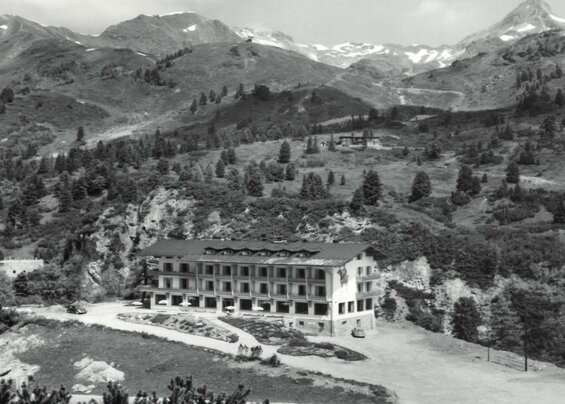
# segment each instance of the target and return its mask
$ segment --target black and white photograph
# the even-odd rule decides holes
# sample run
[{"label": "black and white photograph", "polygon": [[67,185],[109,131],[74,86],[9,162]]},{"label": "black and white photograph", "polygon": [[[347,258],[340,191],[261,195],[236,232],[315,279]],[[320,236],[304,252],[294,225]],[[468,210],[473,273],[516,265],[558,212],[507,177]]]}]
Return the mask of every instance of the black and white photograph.
[{"label": "black and white photograph", "polygon": [[0,0],[0,404],[565,404],[565,0]]}]

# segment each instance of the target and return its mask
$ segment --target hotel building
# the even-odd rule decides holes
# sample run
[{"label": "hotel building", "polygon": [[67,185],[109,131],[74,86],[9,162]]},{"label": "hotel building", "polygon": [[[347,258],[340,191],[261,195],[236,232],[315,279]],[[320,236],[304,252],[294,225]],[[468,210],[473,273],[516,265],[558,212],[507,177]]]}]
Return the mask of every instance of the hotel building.
[{"label": "hotel building", "polygon": [[349,333],[353,327],[374,328],[374,309],[377,293],[372,282],[379,277],[374,249],[370,245],[362,243],[284,243],[210,240],[161,240],[141,252],[142,256],[158,258],[158,264],[149,271],[154,284],[141,287],[142,291],[149,295],[152,305],[165,303],[169,306],[176,306],[189,301],[190,306],[215,310],[224,310],[229,306],[235,313],[258,312],[265,315],[282,316],[287,324],[297,329],[315,334],[338,335]]}]

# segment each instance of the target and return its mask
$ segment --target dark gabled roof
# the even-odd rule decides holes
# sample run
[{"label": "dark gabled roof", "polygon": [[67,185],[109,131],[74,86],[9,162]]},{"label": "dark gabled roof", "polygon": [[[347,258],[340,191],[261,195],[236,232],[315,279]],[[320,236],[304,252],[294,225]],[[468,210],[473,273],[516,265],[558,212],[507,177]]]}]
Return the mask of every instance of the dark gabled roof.
[{"label": "dark gabled roof", "polygon": [[280,264],[293,262],[298,265],[341,265],[349,261],[364,251],[370,248],[370,244],[362,243],[326,243],[312,242],[278,243],[269,242],[208,240],[180,240],[162,239],[138,253],[142,256],[155,256],[186,257],[198,261],[211,261],[215,255],[205,255],[207,249],[222,250],[230,249],[236,251],[247,250],[258,251],[265,250],[273,252],[287,251],[293,253],[305,251],[310,253],[308,257],[271,257],[249,256],[220,256],[223,262],[235,261]]}]

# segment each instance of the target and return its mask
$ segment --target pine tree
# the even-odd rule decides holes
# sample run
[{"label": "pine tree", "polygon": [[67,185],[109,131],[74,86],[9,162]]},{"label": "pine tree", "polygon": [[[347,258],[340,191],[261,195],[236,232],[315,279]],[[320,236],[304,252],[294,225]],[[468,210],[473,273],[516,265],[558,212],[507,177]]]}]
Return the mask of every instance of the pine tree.
[{"label": "pine tree", "polygon": [[331,170],[328,172],[327,181],[326,183],[328,188],[329,188],[334,185],[335,181],[335,175],[333,171]]},{"label": "pine tree", "polygon": [[25,297],[31,295],[29,287],[28,280],[28,279],[25,273],[21,273],[14,279],[13,284],[13,288],[16,296],[21,297]]},{"label": "pine tree", "polygon": [[209,93],[208,98],[211,103],[214,103],[216,100],[216,94],[214,90],[212,88]]},{"label": "pine tree", "polygon": [[219,159],[217,163],[216,162],[215,172],[217,177],[220,178],[224,178],[225,174],[225,165],[222,159]]},{"label": "pine tree", "polygon": [[291,156],[291,151],[290,144],[285,140],[281,145],[279,152],[279,156],[278,161],[279,163],[284,164],[289,163]]},{"label": "pine tree", "polygon": [[365,176],[363,182],[363,193],[365,204],[371,206],[377,206],[379,200],[382,196],[382,185],[378,174],[375,170],[370,170]]},{"label": "pine tree", "polygon": [[63,212],[61,213],[67,212],[70,210],[73,198],[70,190],[69,187],[64,187],[60,193],[59,200],[59,212]]},{"label": "pine tree", "polygon": [[229,172],[227,177],[228,183],[228,187],[232,190],[237,191],[241,191],[243,187],[243,180],[239,172],[236,168],[231,168]]},{"label": "pine tree", "polygon": [[512,162],[507,166],[506,171],[506,179],[507,183],[512,183],[517,184],[520,180],[520,171],[518,165],[514,162]]},{"label": "pine tree", "polygon": [[169,169],[169,162],[167,159],[161,158],[158,162],[156,168],[156,169],[160,174],[164,175],[168,173]]},{"label": "pine tree", "polygon": [[488,183],[488,178],[487,173],[484,173],[481,180],[482,183]]},{"label": "pine tree", "polygon": [[296,176],[296,171],[295,167],[293,163],[288,163],[285,170],[285,179],[288,181],[294,181],[294,180]]},{"label": "pine tree", "polygon": [[260,174],[255,170],[250,173],[248,178],[246,184],[247,191],[250,196],[261,197],[263,196],[263,186]]},{"label": "pine tree", "polygon": [[456,187],[456,191],[459,192],[469,193],[471,190],[473,178],[473,172],[471,168],[464,164],[460,169],[458,175]]},{"label": "pine tree", "polygon": [[206,105],[207,103],[207,98],[205,93],[201,91],[199,104],[202,106]]},{"label": "pine tree", "polygon": [[408,202],[413,202],[425,197],[428,197],[432,191],[431,182],[429,176],[425,172],[421,171],[416,173],[412,186],[411,195]]},{"label": "pine tree", "polygon": [[346,185],[346,179],[344,174],[342,174],[340,181],[340,185],[342,186]]},{"label": "pine tree", "polygon": [[453,335],[457,338],[472,342],[476,342],[478,339],[478,332],[477,328],[481,323],[481,317],[473,298],[467,297],[461,297],[454,305],[454,314],[451,323],[453,327]]},{"label": "pine tree", "polygon": [[477,176],[473,176],[471,184],[471,188],[469,192],[470,195],[473,196],[477,195],[480,193],[481,189],[481,179]]},{"label": "pine tree", "polygon": [[198,102],[196,98],[194,98],[190,107],[190,109],[193,115],[195,114],[198,108]]},{"label": "pine tree", "polygon": [[363,188],[359,187],[354,193],[352,197],[352,199],[349,206],[351,211],[355,214],[357,214],[361,213],[364,209],[364,203],[365,205],[364,199]]},{"label": "pine tree", "polygon": [[237,157],[236,155],[235,148],[233,147],[229,147],[227,150],[226,155],[228,164],[231,165],[235,165],[237,161]]},{"label": "pine tree", "polygon": [[225,84],[222,88],[222,94],[221,92],[222,97],[223,97],[227,96],[228,92],[228,88]]}]

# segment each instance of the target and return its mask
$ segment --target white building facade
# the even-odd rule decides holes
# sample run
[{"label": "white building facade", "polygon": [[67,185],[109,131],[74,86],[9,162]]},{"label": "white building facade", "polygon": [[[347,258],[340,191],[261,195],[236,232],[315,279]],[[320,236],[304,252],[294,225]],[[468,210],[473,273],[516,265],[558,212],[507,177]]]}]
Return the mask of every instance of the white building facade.
[{"label": "white building facade", "polygon": [[373,284],[379,275],[374,251],[368,244],[358,243],[281,243],[202,240],[162,240],[142,251],[142,255],[158,258],[158,265],[149,272],[154,283],[141,289],[150,296],[152,305],[164,303],[169,306],[175,306],[188,301],[190,306],[220,311],[230,307],[235,313],[258,312],[264,315],[282,316],[289,325],[306,332],[325,335],[342,335],[357,327],[369,329],[374,327],[374,310],[377,294]]}]

